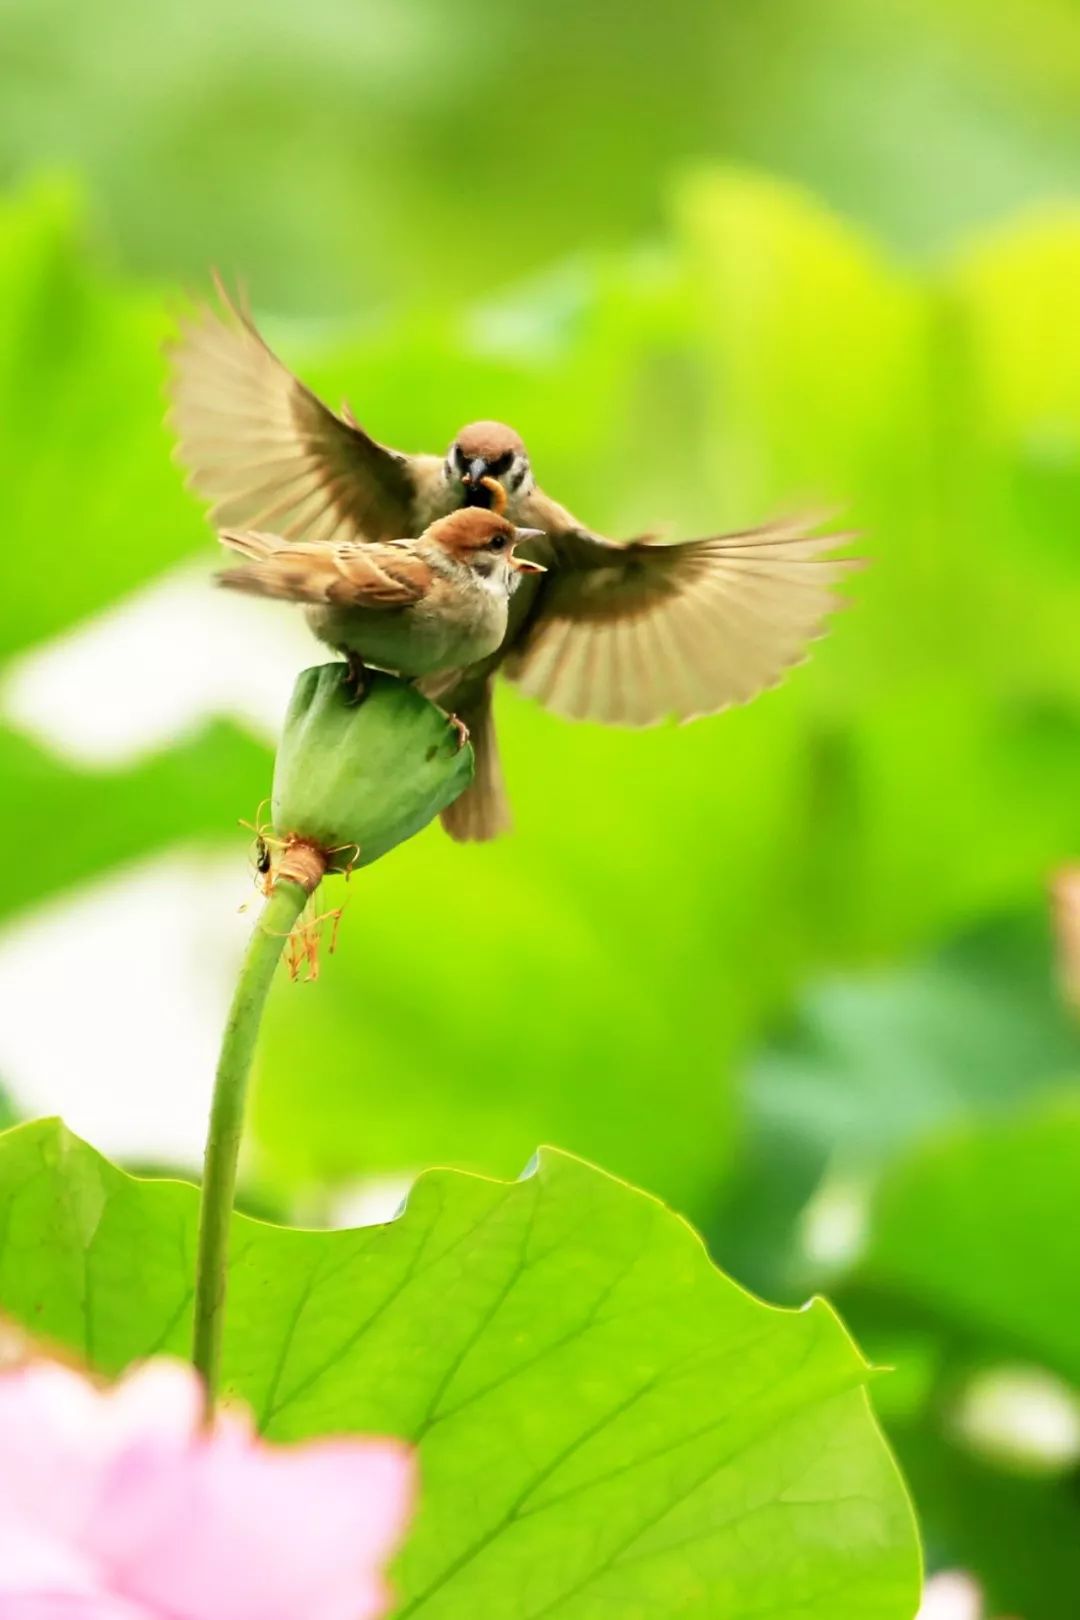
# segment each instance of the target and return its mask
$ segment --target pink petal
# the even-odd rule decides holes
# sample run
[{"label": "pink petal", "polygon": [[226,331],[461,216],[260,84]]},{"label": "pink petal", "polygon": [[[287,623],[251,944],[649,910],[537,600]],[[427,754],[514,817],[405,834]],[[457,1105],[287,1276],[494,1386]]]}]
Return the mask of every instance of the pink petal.
[{"label": "pink petal", "polygon": [[40,1362],[0,1377],[0,1620],[298,1620],[375,1620],[390,1604],[381,1571],[408,1524],[414,1486],[412,1458],[405,1448],[389,1441],[341,1438],[279,1448],[257,1440],[245,1418],[230,1412],[209,1432],[200,1428],[201,1390],[190,1367],[160,1360],[149,1364],[106,1392],[67,1368]]},{"label": "pink petal", "polygon": [[88,1515],[107,1457],[107,1429],[103,1421],[103,1397],[89,1381],[67,1367],[44,1361],[5,1373],[0,1380],[0,1448],[5,1466],[0,1474],[0,1526],[19,1516],[67,1541],[77,1536]]},{"label": "pink petal", "polygon": [[97,1593],[99,1586],[94,1562],[68,1544],[60,1537],[25,1518],[7,1514],[0,1526],[0,1588],[5,1592],[38,1592],[45,1590],[78,1596]]},{"label": "pink petal", "polygon": [[106,1550],[116,1589],[148,1605],[161,1604],[177,1620],[293,1620],[367,1620],[384,1612],[389,1600],[381,1579],[382,1566],[405,1529],[413,1497],[413,1463],[404,1448],[384,1441],[328,1440],[290,1448],[271,1448],[246,1438],[214,1436],[194,1445],[181,1468],[156,1469],[151,1458],[115,1473],[96,1528],[97,1545]]},{"label": "pink petal", "polygon": [[83,1597],[36,1593],[28,1593],[9,1598],[0,1593],[0,1620],[161,1620],[142,1608],[134,1608],[124,1600],[106,1595]]},{"label": "pink petal", "polygon": [[187,1364],[167,1358],[157,1358],[134,1369],[104,1394],[108,1408],[103,1417],[108,1429],[110,1449],[115,1452],[134,1439],[140,1442],[153,1438],[164,1444],[183,1445],[197,1432],[202,1419],[203,1397],[198,1378]]}]

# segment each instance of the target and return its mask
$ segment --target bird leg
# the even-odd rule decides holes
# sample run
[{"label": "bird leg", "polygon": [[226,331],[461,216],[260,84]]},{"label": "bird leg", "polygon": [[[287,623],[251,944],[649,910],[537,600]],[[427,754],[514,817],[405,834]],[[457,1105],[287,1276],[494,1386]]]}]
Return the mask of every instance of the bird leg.
[{"label": "bird leg", "polygon": [[456,733],[458,740],[457,746],[459,751],[469,742],[470,734],[468,726],[455,714],[447,714],[448,722]]},{"label": "bird leg", "polygon": [[353,651],[346,650],[347,671],[346,684],[350,692],[350,702],[355,706],[359,706],[368,694],[369,688],[369,671],[362,657]]}]

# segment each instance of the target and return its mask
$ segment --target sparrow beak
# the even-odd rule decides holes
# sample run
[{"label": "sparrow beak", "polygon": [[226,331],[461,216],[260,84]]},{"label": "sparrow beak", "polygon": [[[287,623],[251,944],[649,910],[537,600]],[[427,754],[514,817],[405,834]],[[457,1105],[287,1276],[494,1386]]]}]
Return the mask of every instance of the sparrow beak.
[{"label": "sparrow beak", "polygon": [[[522,558],[512,553],[509,559],[510,566],[520,573],[531,574],[541,574],[547,572],[547,568],[538,563]],[[517,528],[515,532],[514,546],[545,538],[545,531],[533,528]]]},{"label": "sparrow beak", "polygon": [[475,458],[470,463],[467,471],[462,475],[464,483],[478,487],[487,472],[487,462],[482,458]]}]

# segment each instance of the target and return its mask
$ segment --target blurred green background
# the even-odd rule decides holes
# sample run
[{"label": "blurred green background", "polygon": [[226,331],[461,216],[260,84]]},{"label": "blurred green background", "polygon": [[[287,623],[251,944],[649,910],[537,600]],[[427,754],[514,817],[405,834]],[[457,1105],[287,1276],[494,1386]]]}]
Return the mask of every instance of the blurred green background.
[{"label": "blurred green background", "polygon": [[[214,897],[186,967],[224,987],[244,924],[226,920],[248,891],[242,831],[269,785],[270,748],[242,702],[206,698],[194,719],[176,695],[214,683],[198,602],[162,685],[117,629],[133,602],[212,563],[212,539],[168,457],[159,351],[182,289],[204,289],[210,263],[245,277],[267,332],[288,361],[392,444],[440,449],[463,419],[501,415],[524,432],[542,482],[607,533],[702,533],[808,499],[840,507],[874,563],[812,663],[750,708],[690,727],[630,736],[562,725],[503,690],[500,721],[518,831],[495,847],[457,849],[435,829],[352,885],[337,953],[314,986],[278,985],[258,1076],[249,1187],[266,1208],[330,1218],[340,1192],[438,1160],[514,1175],[541,1139],[575,1150],[659,1193],[701,1227],[721,1264],[767,1297],[794,1303],[825,1286],[873,1359],[897,1370],[879,1383],[881,1411],[915,1488],[931,1565],[974,1570],[995,1614],[1062,1620],[1080,1613],[1080,1029],[1058,990],[1046,883],[1080,848],[1080,168],[1080,9],[1070,0],[787,0],[485,7],[468,0],[321,0],[151,8],[131,0],[0,0],[4,81],[0,117],[0,361],[4,684],[0,984],[44,1028],[65,1023],[103,952],[80,922],[163,862]],[[75,1073],[36,1072],[34,1040],[0,1045],[13,1110],[60,1105],[71,1090],[122,1097],[129,1161],[186,1088],[162,1069],[165,1045],[184,1051],[186,1000],[163,1035],[139,1025],[139,963],[171,989],[177,951],[133,900],[93,984],[126,1055],[84,1041]],[[145,745],[95,760],[34,721],[33,674],[52,658],[67,719],[93,732],[94,685],[62,671],[70,637],[128,661],[105,689],[146,712]],[[215,1021],[191,1089],[206,1092]]]}]

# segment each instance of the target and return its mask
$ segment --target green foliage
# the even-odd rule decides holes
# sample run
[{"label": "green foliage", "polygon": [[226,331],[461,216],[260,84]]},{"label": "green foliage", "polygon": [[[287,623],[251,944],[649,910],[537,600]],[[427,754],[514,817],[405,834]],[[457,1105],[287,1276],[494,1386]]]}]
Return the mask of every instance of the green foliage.
[{"label": "green foliage", "polygon": [[896,1167],[881,1191],[865,1273],[881,1286],[930,1306],[975,1339],[1054,1368],[1080,1386],[1080,1272],[1075,1263],[1075,1207],[1080,1175],[1080,1097],[1075,1091],[1007,1122],[989,1123],[941,1138]]},{"label": "green foliage", "polygon": [[[725,1265],[773,1297],[797,1299],[825,1280],[876,1361],[897,1371],[879,1390],[879,1406],[919,1507],[931,1563],[976,1569],[989,1588],[989,1611],[1069,1620],[1080,1575],[1080,1513],[1070,1476],[1036,1479],[962,1443],[952,1415],[971,1374],[1006,1363],[1053,1369],[1077,1385],[1072,1205],[1080,1166],[1076,1087],[1062,1088],[1066,1077],[1080,1073],[1080,1032],[1057,992],[1046,917],[1030,913],[993,919],[906,969],[828,980],[806,994],[794,1026],[755,1058],[746,1077],[748,1144],[715,1227],[714,1248]],[[851,1250],[827,1263],[807,1247],[806,1210],[830,1199],[849,1209]]]},{"label": "green foliage", "polygon": [[718,1251],[737,1275],[774,1297],[796,1300],[821,1280],[821,1269],[806,1255],[797,1221],[823,1183],[865,1201],[878,1177],[910,1146],[961,1120],[1005,1114],[1080,1070],[1080,1030],[1056,989],[1048,919],[1044,910],[990,919],[924,960],[897,969],[829,979],[808,989],[789,1030],[752,1058],[743,1079],[747,1115],[744,1153],[715,1228]]},{"label": "green foliage", "polygon": [[[250,816],[263,795],[270,767],[269,753],[231,722],[220,721],[127,769],[81,771],[67,767],[17,733],[0,728],[0,765],[5,791],[0,797],[0,835],[8,848],[22,850],[25,857],[11,863],[0,901],[0,917],[10,916],[35,901],[61,893],[91,875],[180,842],[196,841],[216,848],[235,829],[238,813]],[[242,843],[236,849],[239,872],[245,859]]]},{"label": "green foliage", "polygon": [[[1072,1481],[1019,1479],[962,1449],[946,1422],[957,1387],[974,1367],[1018,1355],[1077,1379],[1068,1186],[1072,1111],[1017,1113],[1080,1070],[1037,913],[1048,873],[1075,854],[1080,784],[1080,387],[1080,216],[1066,202],[1076,158],[1077,12],[1063,0],[767,6],[643,8],[412,9],[317,0],[300,15],[272,0],[256,21],[202,2],[159,15],[125,0],[76,15],[65,0],[9,0],[6,33],[18,66],[0,120],[5,174],[74,166],[87,187],[38,179],[0,205],[0,387],[5,529],[0,646],[17,656],[208,549],[208,531],[168,460],[158,351],[175,297],[129,279],[132,268],[203,287],[207,259],[249,277],[256,309],[285,358],[392,444],[437,449],[463,419],[501,413],[524,431],[543,482],[608,533],[703,532],[800,501],[836,503],[872,564],[813,663],[752,708],[683,730],[625,736],[559,724],[503,691],[499,726],[519,831],[511,842],[455,849],[434,830],[352,885],[338,954],[315,986],[278,986],[262,1055],[252,1155],[264,1194],[279,1210],[367,1174],[445,1161],[510,1175],[538,1140],[552,1139],[646,1185],[698,1219],[739,1279],[795,1302],[821,1279],[804,1245],[806,1202],[835,1185],[871,1199],[869,1255],[830,1281],[873,1359],[897,1367],[877,1397],[916,1491],[931,1559],[976,1569],[998,1613],[1072,1620],[1080,1533]],[[270,754],[226,717],[127,769],[78,770],[9,727],[0,732],[6,917],[174,842],[231,840],[241,878],[247,841],[235,828],[269,789]],[[135,1266],[154,1332],[183,1347],[176,1266],[190,1266],[189,1193],[155,1186],[154,1210],[176,1210],[167,1272],[164,1240],[92,1268],[88,1310],[52,1327],[105,1353]],[[72,1148],[79,1170],[59,1212],[84,1223],[145,1194]],[[370,1242],[241,1228],[259,1246]],[[295,1274],[265,1259],[267,1296],[295,1305]],[[471,1319],[456,1282],[427,1339]],[[1034,198],[1040,205],[975,238],[966,228]],[[85,1297],[78,1243],[63,1249],[74,1302]],[[86,1084],[109,1084],[107,1055],[93,1053]],[[462,1198],[487,1184],[447,1178]]]},{"label": "green foliage", "polygon": [[661,17],[645,3],[532,0],[494,10],[480,0],[416,0],[404,9],[381,0],[265,0],[257,11],[200,0],[163,14],[136,0],[110,0],[90,13],[69,0],[4,0],[4,24],[10,65],[0,129],[0,169],[9,176],[59,164],[89,177],[101,222],[128,262],[151,274],[201,278],[208,258],[250,272],[261,297],[303,313],[484,292],[547,266],[570,245],[622,245],[658,231],[668,177],[689,159],[750,162],[809,186],[914,257],[1001,213],[1073,190],[1080,144],[1074,111],[1080,94],[1080,26],[1071,0],[771,0],[767,7],[669,0]]},{"label": "green foliage", "polygon": [[4,590],[0,595],[0,656],[6,656],[60,631],[206,543],[197,512],[184,497],[162,426],[160,348],[171,325],[163,299],[143,290],[106,281],[83,251],[80,213],[68,189],[43,184],[0,204],[0,408],[5,426],[0,452],[5,518]]},{"label": "green foliage", "polygon": [[1068,1476],[1038,1481],[991,1469],[942,1433],[940,1423],[932,1418],[921,1423],[907,1422],[890,1427],[890,1440],[897,1449],[918,1509],[929,1561],[938,1566],[976,1570],[987,1591],[988,1614],[1030,1616],[1040,1620],[1074,1620],[1080,1577],[1080,1524],[1074,1479]]},{"label": "green foliage", "polygon": [[[899,970],[827,980],[806,993],[793,1027],[754,1058],[745,1077],[747,1145],[715,1226],[714,1248],[725,1265],[772,1297],[798,1299],[825,1279],[875,1361],[897,1370],[878,1390],[879,1406],[919,1508],[931,1563],[976,1569],[989,1588],[989,1611],[1070,1620],[1080,1571],[1080,1515],[1070,1474],[1041,1480],[974,1451],[958,1437],[953,1418],[960,1392],[974,1372],[1006,1363],[1051,1368],[1077,1384],[1072,1209],[1080,1164],[1075,1088],[1061,1089],[1066,1076],[1080,1073],[1080,1032],[1057,992],[1046,915],[1030,913],[992,919],[928,958]],[[852,1250],[827,1264],[807,1248],[805,1211],[825,1199],[849,1206]]]},{"label": "green foliage", "polygon": [[[792,1314],[763,1306],[713,1269],[693,1232],[661,1205],[566,1155],[545,1149],[529,1177],[509,1185],[436,1170],[418,1180],[403,1216],[387,1226],[328,1233],[293,1231],[235,1217],[225,1356],[225,1385],[252,1405],[263,1432],[281,1439],[337,1431],[393,1432],[418,1443],[423,1490],[419,1519],[397,1569],[400,1616],[607,1615],[754,1617],[764,1610],[839,1620],[907,1620],[918,1599],[918,1563],[910,1508],[865,1403],[869,1370],[824,1302]],[[0,1140],[0,1292],[10,1313],[112,1372],[149,1353],[186,1349],[196,1197],[191,1187],[127,1178],[53,1122],[15,1129]]]},{"label": "green foliage", "polygon": [[932,1560],[976,1567],[988,1585],[989,1611],[1070,1620],[1080,1575],[1080,1514],[1073,1467],[1043,1479],[1006,1460],[977,1455],[957,1434],[953,1416],[960,1392],[971,1373],[1007,1364],[1055,1370],[1074,1390],[1080,1387],[1077,1323],[1080,1313],[1075,1250],[1076,1187],[1080,1184],[1080,1103],[1075,1085],[992,1120],[955,1127],[913,1147],[888,1171],[874,1204],[867,1252],[843,1297],[846,1308],[879,1359],[910,1358],[912,1335],[917,1335],[930,1370],[920,1398],[893,1416],[889,1428],[920,1506]]}]

